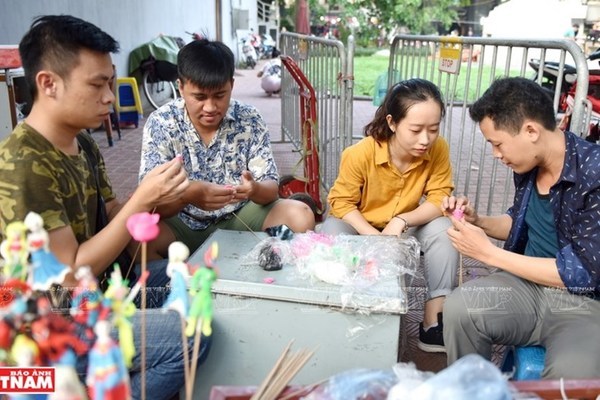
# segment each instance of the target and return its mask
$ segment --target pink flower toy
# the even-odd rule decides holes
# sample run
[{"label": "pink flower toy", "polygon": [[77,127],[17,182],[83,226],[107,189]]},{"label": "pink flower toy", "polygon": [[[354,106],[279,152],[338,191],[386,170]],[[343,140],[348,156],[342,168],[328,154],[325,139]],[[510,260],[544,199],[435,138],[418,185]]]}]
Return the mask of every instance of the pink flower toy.
[{"label": "pink flower toy", "polygon": [[158,222],[161,217],[157,214],[153,214],[146,212],[135,214],[129,217],[126,224],[128,230],[134,239],[142,243],[146,243],[155,239],[159,233]]},{"label": "pink flower toy", "polygon": [[[131,215],[128,219],[126,223],[127,228],[133,239],[141,243],[142,247],[141,258],[141,266],[142,276],[147,276],[147,242],[153,240],[158,236],[159,232],[158,222],[161,217],[157,214],[153,214],[146,212]],[[146,326],[145,313],[141,313],[141,389],[142,399],[146,398],[146,342]],[[141,290],[141,308],[143,311],[146,307],[146,282],[143,280]]]},{"label": "pink flower toy", "polygon": [[464,211],[461,209],[455,209],[452,214],[455,219],[461,220],[464,216]]}]

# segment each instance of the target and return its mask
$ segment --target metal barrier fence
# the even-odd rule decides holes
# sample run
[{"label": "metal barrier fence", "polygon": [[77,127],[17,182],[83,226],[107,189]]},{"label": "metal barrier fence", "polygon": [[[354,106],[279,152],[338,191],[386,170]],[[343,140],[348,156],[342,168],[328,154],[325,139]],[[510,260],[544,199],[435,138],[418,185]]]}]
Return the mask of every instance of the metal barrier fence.
[{"label": "metal barrier fence", "polygon": [[[435,83],[443,93],[447,107],[441,135],[449,142],[455,182],[455,193],[468,196],[478,210],[487,214],[504,213],[513,196],[512,172],[492,157],[491,150],[468,116],[468,106],[482,94],[497,76],[521,76],[533,79],[537,71],[537,82],[548,89],[554,100],[554,107],[560,117],[564,91],[565,64],[575,65],[577,82],[570,130],[580,135],[587,132],[591,110],[586,99],[588,87],[588,70],[584,54],[573,40],[522,40],[467,37],[452,37],[400,35],[394,38],[391,47],[388,74],[388,88],[397,80],[417,77],[427,79]],[[548,62],[554,62],[557,75],[555,84],[544,79],[543,68]],[[529,63],[535,64],[536,58],[540,63],[536,71]]]},{"label": "metal barrier fence", "polygon": [[[351,143],[352,130],[353,70],[354,45],[353,38],[349,38],[348,49],[339,41],[286,32],[281,34],[280,41],[281,54],[290,57],[300,68],[315,90],[317,107],[316,131],[318,154],[321,167],[319,173],[323,195],[327,194],[338,174],[340,157],[343,149]],[[283,71],[281,96],[282,124],[281,138],[272,136],[272,142],[291,142],[302,153],[305,149],[302,127],[306,121],[301,120],[299,86],[284,67]]]}]

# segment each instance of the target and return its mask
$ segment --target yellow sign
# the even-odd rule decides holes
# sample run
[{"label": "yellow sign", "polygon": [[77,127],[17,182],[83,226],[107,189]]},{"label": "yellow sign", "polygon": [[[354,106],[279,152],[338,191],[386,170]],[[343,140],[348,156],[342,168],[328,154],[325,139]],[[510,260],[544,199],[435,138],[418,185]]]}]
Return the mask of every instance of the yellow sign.
[{"label": "yellow sign", "polygon": [[453,74],[458,74],[460,69],[461,62],[462,48],[462,44],[455,38],[451,38],[454,40],[444,41],[440,42],[440,57],[439,70],[445,72]]},{"label": "yellow sign", "polygon": [[299,60],[304,60],[308,59],[308,55],[309,47],[308,41],[305,39],[300,39],[298,43],[298,55]]}]

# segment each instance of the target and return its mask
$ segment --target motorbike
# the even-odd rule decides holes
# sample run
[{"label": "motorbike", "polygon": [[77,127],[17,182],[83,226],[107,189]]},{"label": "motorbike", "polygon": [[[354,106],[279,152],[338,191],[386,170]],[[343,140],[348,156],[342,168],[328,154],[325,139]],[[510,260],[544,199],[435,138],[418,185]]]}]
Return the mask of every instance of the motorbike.
[{"label": "motorbike", "polygon": [[[595,60],[600,60],[600,48],[592,53],[587,57],[589,70],[587,100],[591,109],[590,111],[589,130],[585,138],[588,141],[598,143],[600,140],[600,69]],[[567,130],[570,128],[570,116],[574,107],[575,92],[577,87],[576,78],[570,85],[568,90],[561,103],[561,108],[564,109],[565,115],[560,124],[560,129]]]},{"label": "motorbike", "polygon": [[[563,80],[559,81],[559,72],[560,64],[557,62],[549,61],[545,61],[542,66],[541,70],[542,78],[541,84],[543,89],[547,92],[550,97],[553,98],[557,89],[560,93],[559,100],[559,112],[566,112],[566,97],[576,80],[577,75],[576,68],[564,63],[562,79]],[[532,79],[537,82],[540,72],[540,59],[531,59],[528,64],[535,72],[535,73]]]},{"label": "motorbike", "polygon": [[276,47],[276,43],[274,39],[270,35],[263,33],[261,36],[261,58],[269,59],[274,58],[278,56]]},{"label": "motorbike", "polygon": [[254,47],[252,45],[248,39],[242,39],[242,46],[243,60],[246,68],[254,69],[258,61],[258,57]]}]

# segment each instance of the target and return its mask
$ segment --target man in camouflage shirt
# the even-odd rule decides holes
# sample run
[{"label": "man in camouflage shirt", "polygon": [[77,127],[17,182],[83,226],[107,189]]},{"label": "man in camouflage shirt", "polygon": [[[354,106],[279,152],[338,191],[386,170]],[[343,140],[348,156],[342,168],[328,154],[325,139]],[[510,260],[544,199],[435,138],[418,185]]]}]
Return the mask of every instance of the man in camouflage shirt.
[{"label": "man in camouflage shirt", "polygon": [[[125,223],[128,217],[177,200],[190,184],[178,158],[162,164],[151,171],[126,203],[119,203],[111,188],[99,150],[90,137],[79,132],[86,128],[98,127],[108,116],[115,97],[110,88],[114,75],[110,53],[118,51],[118,44],[113,38],[90,23],[68,15],[38,17],[20,43],[19,49],[27,81],[32,93],[33,105],[30,114],[0,145],[0,231],[5,234],[7,225],[14,221],[22,221],[29,211],[42,215],[50,241],[50,249],[60,262],[72,268],[64,283],[69,286],[76,284],[72,273],[81,266],[89,266],[96,276],[102,273],[123,250],[131,239]],[[154,398],[167,399],[177,395],[184,383],[184,373],[180,317],[175,311],[147,310],[133,316],[135,349],[141,349],[140,320],[144,312],[147,335],[146,350],[146,391]],[[136,352],[130,372],[132,399],[141,398],[141,354]],[[96,234],[96,220],[99,190],[105,202],[109,223]],[[98,180],[83,149],[86,145],[97,160]],[[210,340],[202,339],[199,359],[204,359],[208,351]],[[77,371],[85,375],[87,357],[78,359]],[[193,342],[190,338],[190,358]]]}]

